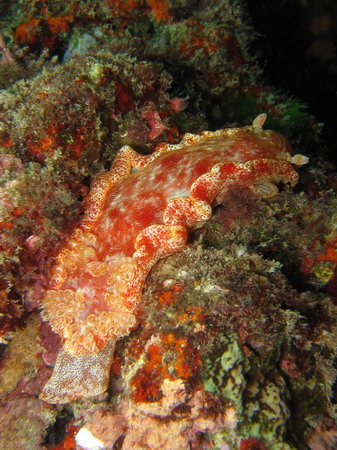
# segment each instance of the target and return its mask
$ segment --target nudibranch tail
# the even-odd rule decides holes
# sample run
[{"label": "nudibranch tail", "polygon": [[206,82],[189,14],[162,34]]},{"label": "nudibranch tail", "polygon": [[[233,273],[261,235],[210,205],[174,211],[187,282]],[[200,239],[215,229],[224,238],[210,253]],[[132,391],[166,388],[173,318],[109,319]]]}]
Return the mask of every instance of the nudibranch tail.
[{"label": "nudibranch tail", "polygon": [[140,155],[128,146],[121,147],[109,171],[96,177],[86,201],[86,210],[81,224],[64,246],[58,257],[52,273],[49,289],[43,300],[43,317],[49,321],[54,331],[61,335],[63,347],[58,357],[52,377],[40,397],[52,403],[62,403],[81,397],[96,395],[106,390],[115,343],[120,337],[129,334],[138,324],[138,311],[145,279],[154,264],[161,258],[183,249],[186,245],[188,230],[200,226],[211,217],[213,206],[222,202],[228,190],[236,186],[245,186],[261,197],[276,195],[279,181],[294,186],[299,179],[293,165],[299,166],[308,162],[304,155],[291,156],[291,146],[284,137],[275,132],[261,129],[267,116],[262,114],[256,118],[251,126],[200,133],[196,135],[186,134],[178,145],[161,143],[151,155]]},{"label": "nudibranch tail", "polygon": [[50,403],[64,403],[72,401],[80,397],[85,397],[98,395],[106,391],[109,379],[111,366],[113,359],[115,346],[115,342],[111,341],[101,352],[79,356],[71,355],[68,351],[63,348],[59,352],[52,376],[45,386],[42,393],[40,394],[40,398]]}]

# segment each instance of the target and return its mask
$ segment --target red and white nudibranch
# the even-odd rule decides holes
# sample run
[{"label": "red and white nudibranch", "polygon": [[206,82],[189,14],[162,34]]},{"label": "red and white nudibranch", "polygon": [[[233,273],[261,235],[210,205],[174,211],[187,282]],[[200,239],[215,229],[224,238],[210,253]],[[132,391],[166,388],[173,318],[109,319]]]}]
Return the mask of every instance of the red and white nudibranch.
[{"label": "red and white nudibranch", "polygon": [[299,177],[293,166],[301,166],[307,162],[307,157],[300,155],[291,156],[291,147],[287,140],[276,132],[262,129],[266,115],[261,113],[250,126],[202,133],[198,135],[186,134],[178,145],[159,144],[153,154],[145,156],[139,154],[127,145],[120,149],[109,171],[98,176],[94,182],[87,198],[85,214],[81,224],[64,246],[58,256],[52,272],[50,286],[43,299],[43,316],[61,337],[63,346],[58,356],[52,377],[44,388],[40,398],[52,403],[64,403],[76,398],[96,395],[106,391],[116,341],[137,326],[137,312],[142,295],[144,282],[152,266],[161,258],[183,249],[186,244],[188,230],[202,225],[212,216],[212,206],[220,203],[229,187],[237,185],[251,187],[258,196],[273,196],[277,191],[275,184],[281,182],[295,185]]}]

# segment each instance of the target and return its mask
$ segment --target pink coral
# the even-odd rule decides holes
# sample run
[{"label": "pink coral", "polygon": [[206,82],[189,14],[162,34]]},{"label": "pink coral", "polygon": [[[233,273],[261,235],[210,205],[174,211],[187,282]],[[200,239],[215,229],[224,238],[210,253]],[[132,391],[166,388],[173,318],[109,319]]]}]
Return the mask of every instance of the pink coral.
[{"label": "pink coral", "polygon": [[149,128],[148,136],[147,136],[149,140],[153,140],[160,136],[167,127],[163,122],[158,112],[155,108],[155,104],[149,102],[144,108],[141,112],[141,116],[146,122]]},{"label": "pink coral", "polygon": [[[203,444],[202,448],[209,448],[206,441],[202,441],[202,433],[213,433],[221,430],[225,427],[229,430],[234,430],[237,424],[237,416],[233,406],[221,407],[202,390],[198,390],[191,394],[187,393],[184,384],[181,380],[170,381],[165,379],[161,388],[165,396],[159,402],[135,404],[131,399],[125,399],[119,406],[119,412],[115,414],[103,414],[99,411],[95,412],[79,433],[76,440],[81,448],[87,448],[81,444],[87,432],[100,443],[102,448],[111,448],[124,433],[123,449],[141,449],[145,448],[178,450],[188,448],[201,448],[200,444]],[[184,409],[179,410],[179,405],[184,405]]]}]

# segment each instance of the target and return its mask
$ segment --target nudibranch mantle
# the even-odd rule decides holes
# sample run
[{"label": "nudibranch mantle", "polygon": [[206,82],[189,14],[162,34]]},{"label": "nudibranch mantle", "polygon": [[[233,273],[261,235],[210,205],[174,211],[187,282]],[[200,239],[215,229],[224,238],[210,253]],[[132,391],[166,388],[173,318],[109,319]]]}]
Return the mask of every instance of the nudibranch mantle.
[{"label": "nudibranch mantle", "polygon": [[291,156],[291,147],[287,140],[276,132],[262,129],[266,115],[261,113],[250,126],[202,133],[198,135],[185,134],[180,144],[159,144],[153,154],[143,156],[127,145],[120,149],[109,171],[98,176],[92,186],[86,201],[85,214],[81,223],[60,252],[52,271],[50,285],[43,299],[43,316],[61,337],[63,346],[58,356],[52,377],[46,385],[40,397],[51,403],[63,403],[82,397],[97,395],[106,390],[116,341],[138,325],[137,313],[145,280],[152,266],[161,258],[183,249],[186,244],[188,230],[202,225],[210,218],[213,206],[220,203],[229,187],[234,185],[249,186],[258,196],[271,196],[277,192],[276,184],[280,182],[296,185],[298,176],[293,166],[301,166],[307,162],[307,157],[300,155]]}]

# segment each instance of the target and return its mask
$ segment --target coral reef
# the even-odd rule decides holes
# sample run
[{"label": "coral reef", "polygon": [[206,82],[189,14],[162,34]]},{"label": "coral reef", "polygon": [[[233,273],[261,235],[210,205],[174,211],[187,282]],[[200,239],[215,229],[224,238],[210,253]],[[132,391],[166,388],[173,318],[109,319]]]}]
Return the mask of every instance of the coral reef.
[{"label": "coral reef", "polygon": [[38,400],[36,394],[41,388],[49,376],[49,372],[41,363],[41,355],[42,351],[40,335],[41,319],[37,313],[33,313],[27,320],[27,327],[13,332],[1,362],[0,371],[0,380],[1,384],[0,395],[0,442],[1,448],[10,448],[24,449],[29,448],[40,449],[45,448],[43,444],[44,439],[48,432],[48,427],[52,426],[57,416],[57,412],[52,406]]},{"label": "coral reef", "polygon": [[[337,288],[336,170],[325,158],[333,153],[336,81],[333,45],[336,40],[333,1],[256,2],[250,1],[121,0],[0,1],[0,447],[40,449],[101,448],[148,448],[319,449],[336,447],[336,357],[335,351]],[[172,190],[187,196],[193,180],[199,179],[190,196],[208,194],[202,215],[193,202],[170,199],[164,226],[171,220],[183,228],[184,241],[179,251],[168,256],[167,236],[159,235],[159,247],[167,251],[130,269],[142,269],[141,281],[130,288],[137,298],[135,309],[129,304],[112,317],[117,336],[100,353],[84,353],[80,326],[74,339],[69,339],[69,324],[76,315],[79,325],[102,316],[102,303],[89,302],[84,310],[68,302],[79,278],[74,265],[92,257],[93,240],[79,243],[84,222],[88,224],[88,204],[94,216],[100,206],[90,188],[98,195],[112,171],[107,171],[116,157],[129,175],[121,183],[121,196],[127,193],[127,180],[143,179],[143,185],[159,199],[163,188],[154,187],[149,168],[185,147],[184,152],[225,137],[233,127],[239,127],[228,162],[221,158],[199,169],[182,191],[174,180]],[[59,400],[66,400],[69,362],[64,347],[82,349],[72,358],[73,386],[79,389],[79,399],[55,406],[38,398],[54,372],[59,374]],[[295,171],[291,164],[300,165],[307,160],[270,151],[275,135],[261,130],[264,114],[250,127],[254,117],[267,112],[265,127],[287,136],[296,153],[310,156],[309,164]],[[63,264],[71,274],[66,296],[50,296],[49,311],[41,314],[42,304],[65,274],[59,263],[63,248]],[[81,279],[100,292],[104,276],[93,277],[109,261],[91,262],[91,271]],[[218,162],[227,181],[213,203],[212,218],[210,206],[222,183],[213,173],[209,185],[202,177]],[[92,346],[102,350],[108,339],[105,320],[94,329]],[[243,158],[259,140],[259,157],[272,159],[264,168]],[[143,225],[152,224],[148,209],[140,210],[138,201],[127,205]],[[105,234],[103,221],[100,228],[90,227],[90,240],[96,234],[98,242],[123,239]],[[68,306],[70,322],[56,326],[55,309]],[[124,284],[126,263],[111,275],[117,288]],[[88,374],[90,380],[103,373],[97,393],[82,380]],[[138,232],[131,223],[121,236],[134,235],[128,242],[131,248]],[[152,254],[154,238],[150,233],[141,242]],[[278,185],[281,177],[297,186]],[[41,316],[50,319],[59,336]],[[91,366],[85,372],[81,357]],[[133,259],[131,249],[124,263]],[[205,130],[218,130],[191,137]],[[167,183],[170,171],[164,171]]]},{"label": "coral reef", "polygon": [[15,337],[6,349],[2,362],[2,366],[0,374],[0,380],[1,384],[0,391],[1,396],[14,390],[18,383],[23,378],[30,378],[35,372],[40,362],[40,354],[43,350],[39,342],[38,326],[40,323],[38,318],[31,315],[27,321],[27,327],[20,329],[16,332]]},{"label": "coral reef", "polygon": [[[77,434],[76,441],[80,447],[87,442],[87,436],[83,433],[86,431],[96,438],[101,449],[111,446],[124,434],[123,447],[139,449],[146,447],[155,449],[170,448],[175,450],[188,448],[192,445],[197,448],[205,444],[201,436],[207,432],[216,432],[225,426],[232,430],[236,424],[236,420],[234,408],[230,407],[220,409],[221,402],[215,402],[202,391],[198,391],[192,395],[187,393],[182,382],[164,380],[162,389],[165,400],[161,402],[154,408],[147,404],[133,404],[125,400],[120,404],[120,414],[107,414],[103,416],[100,412],[95,412],[85,426]],[[186,411],[179,411],[178,406],[184,402]],[[105,430],[111,430],[108,434]]]},{"label": "coral reef", "polygon": [[23,450],[29,448],[40,449],[44,449],[43,438],[47,432],[47,427],[55,420],[56,412],[49,406],[41,402],[33,396],[21,397],[11,400],[7,399],[5,406],[0,406],[1,417],[0,420],[1,429],[0,444],[3,448]]}]

